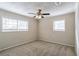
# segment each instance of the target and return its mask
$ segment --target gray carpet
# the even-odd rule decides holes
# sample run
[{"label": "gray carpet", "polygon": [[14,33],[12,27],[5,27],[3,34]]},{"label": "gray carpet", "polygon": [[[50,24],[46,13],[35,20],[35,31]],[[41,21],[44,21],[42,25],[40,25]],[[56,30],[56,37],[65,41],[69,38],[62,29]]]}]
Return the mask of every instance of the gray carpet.
[{"label": "gray carpet", "polygon": [[4,51],[0,52],[0,56],[74,56],[75,54],[75,52],[73,51],[75,51],[73,47],[66,46],[53,43],[50,43],[42,41],[35,41],[28,44],[25,44],[20,46],[8,49]]}]

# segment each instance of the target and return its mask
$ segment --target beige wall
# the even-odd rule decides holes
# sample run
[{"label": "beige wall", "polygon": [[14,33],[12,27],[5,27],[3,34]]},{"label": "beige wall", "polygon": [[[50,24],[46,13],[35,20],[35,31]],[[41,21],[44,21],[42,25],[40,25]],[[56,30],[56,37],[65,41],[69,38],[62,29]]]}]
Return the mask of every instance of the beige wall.
[{"label": "beige wall", "polygon": [[[39,39],[45,41],[55,43],[66,45],[70,46],[74,46],[75,40],[75,13],[70,13],[68,14],[57,16],[46,18],[40,20],[39,25]],[[53,31],[53,21],[55,21],[56,20],[65,20],[65,32],[59,32]]]},{"label": "beige wall", "polygon": [[[26,32],[1,32],[1,27],[0,30],[0,50],[5,49],[10,47],[19,45],[20,44],[27,43],[33,41],[37,39],[37,24],[36,20],[35,20],[31,18],[20,15],[6,11],[2,10],[0,10],[0,22],[1,22],[2,17],[1,19],[2,15],[4,17],[13,18],[11,19],[25,20],[29,22],[29,30]],[[0,24],[1,24],[2,23],[0,23]]]},{"label": "beige wall", "polygon": [[78,57],[79,55],[79,2],[77,3],[76,3],[75,16],[75,32],[76,36],[75,47],[76,53]]}]

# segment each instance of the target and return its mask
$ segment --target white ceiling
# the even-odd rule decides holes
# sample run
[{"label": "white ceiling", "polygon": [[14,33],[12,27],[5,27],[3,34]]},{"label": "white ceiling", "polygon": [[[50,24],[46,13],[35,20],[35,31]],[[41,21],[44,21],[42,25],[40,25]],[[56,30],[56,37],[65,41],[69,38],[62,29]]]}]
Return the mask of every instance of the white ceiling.
[{"label": "white ceiling", "polygon": [[72,12],[75,10],[75,2],[62,2],[61,5],[56,6],[55,3],[56,2],[0,2],[0,8],[3,9],[13,12],[17,13],[22,15],[29,16],[33,17],[33,15],[27,14],[33,12],[33,13],[37,12],[37,9],[41,8],[42,10],[42,12],[47,12],[48,14],[48,11],[51,15],[52,16],[63,14],[67,13]]}]

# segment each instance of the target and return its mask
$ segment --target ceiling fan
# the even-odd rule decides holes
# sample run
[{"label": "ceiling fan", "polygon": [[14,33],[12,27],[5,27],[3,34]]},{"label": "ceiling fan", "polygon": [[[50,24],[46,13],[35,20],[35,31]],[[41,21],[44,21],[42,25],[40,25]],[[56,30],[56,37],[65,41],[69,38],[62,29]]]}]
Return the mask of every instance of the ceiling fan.
[{"label": "ceiling fan", "polygon": [[30,14],[36,15],[34,17],[35,19],[39,19],[44,18],[44,15],[50,15],[50,13],[42,13],[42,10],[41,9],[37,9],[39,10],[35,13],[27,13]]}]

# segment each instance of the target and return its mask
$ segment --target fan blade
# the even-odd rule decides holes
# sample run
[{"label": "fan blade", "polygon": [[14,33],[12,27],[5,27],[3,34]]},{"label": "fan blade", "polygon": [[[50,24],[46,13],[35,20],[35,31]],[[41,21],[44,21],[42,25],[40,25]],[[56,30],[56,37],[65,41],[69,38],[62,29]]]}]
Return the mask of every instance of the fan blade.
[{"label": "fan blade", "polygon": [[37,15],[35,13],[27,13],[30,14]]},{"label": "fan blade", "polygon": [[41,15],[50,15],[50,13],[44,13]]}]

